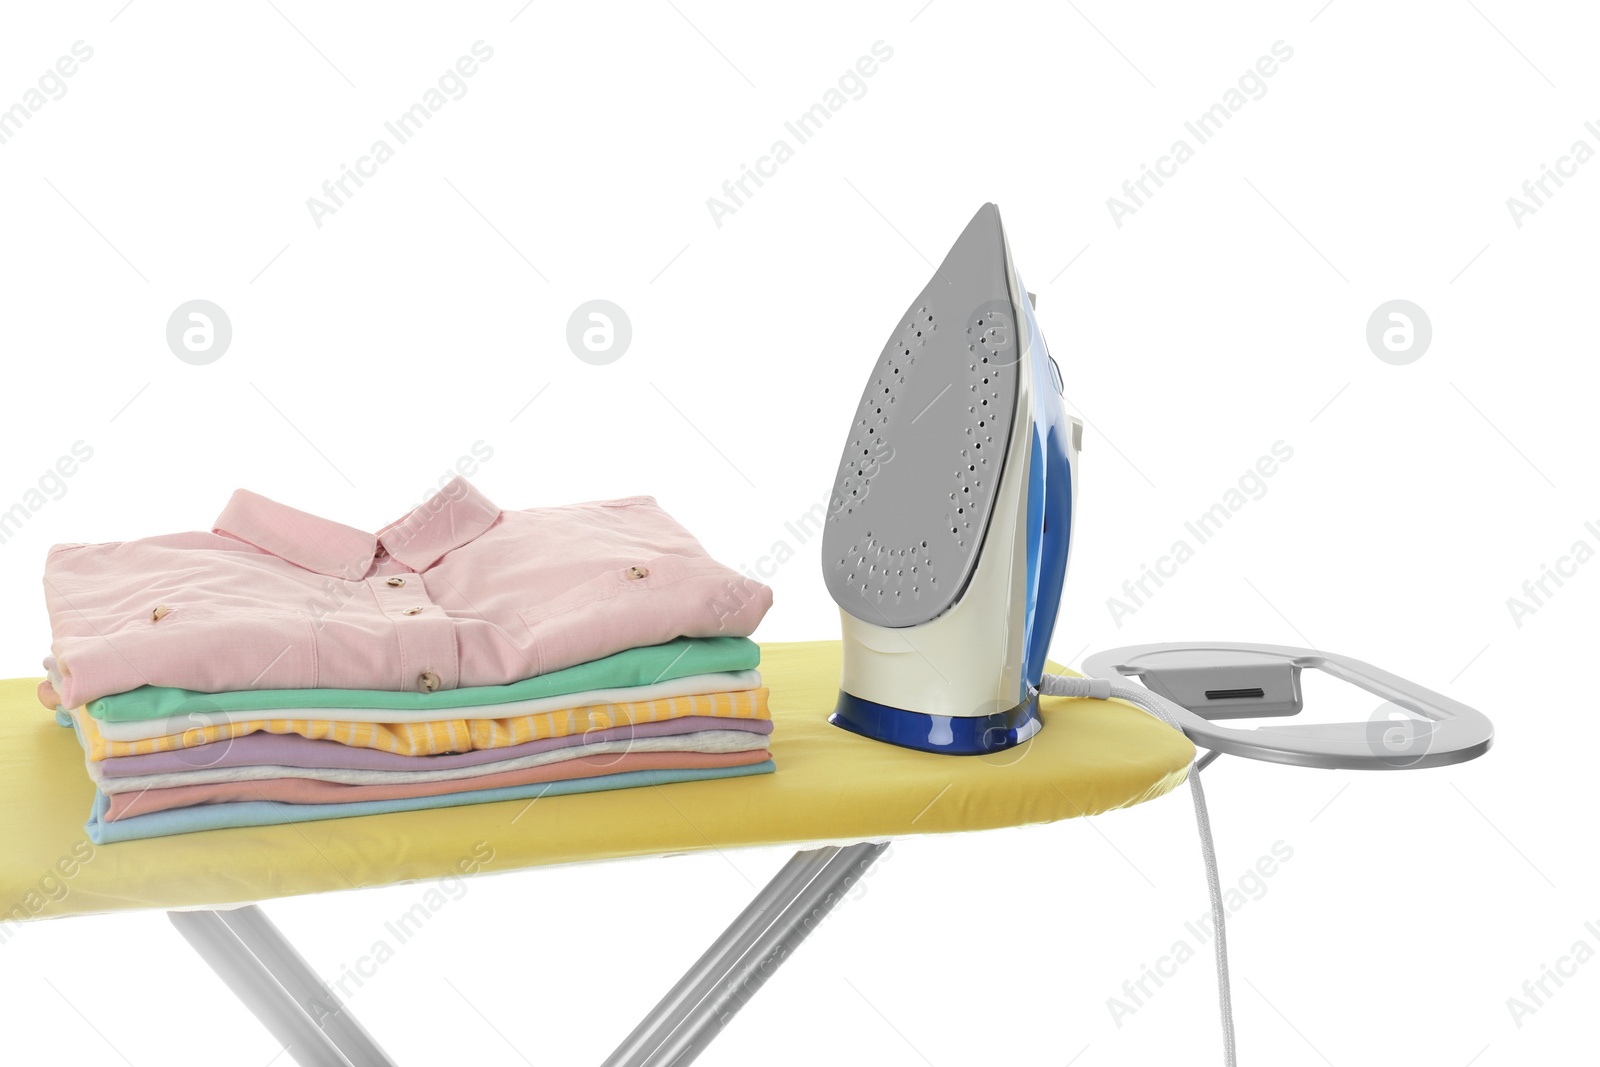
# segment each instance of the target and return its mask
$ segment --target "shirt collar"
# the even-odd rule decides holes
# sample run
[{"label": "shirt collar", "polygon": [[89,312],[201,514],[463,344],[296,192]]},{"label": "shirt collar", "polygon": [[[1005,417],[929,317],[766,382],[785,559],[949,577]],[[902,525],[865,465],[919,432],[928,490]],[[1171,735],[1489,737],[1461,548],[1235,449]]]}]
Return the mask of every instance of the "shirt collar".
[{"label": "shirt collar", "polygon": [[449,552],[477,538],[498,520],[501,510],[464,479],[457,476],[409,514],[383,528],[375,535],[295,509],[245,489],[236,490],[214,525],[213,532],[230,536],[313,572],[348,580],[365,578],[381,550],[413,571],[423,571]]},{"label": "shirt collar", "polygon": [[415,571],[423,571],[451,551],[476,539],[499,519],[501,510],[463,478],[457,476],[409,514],[379,531],[376,539],[392,558]]},{"label": "shirt collar", "polygon": [[306,569],[325,575],[359,581],[370,569],[378,547],[375,535],[295,509],[245,489],[238,489],[215,522],[213,532],[230,536]]}]

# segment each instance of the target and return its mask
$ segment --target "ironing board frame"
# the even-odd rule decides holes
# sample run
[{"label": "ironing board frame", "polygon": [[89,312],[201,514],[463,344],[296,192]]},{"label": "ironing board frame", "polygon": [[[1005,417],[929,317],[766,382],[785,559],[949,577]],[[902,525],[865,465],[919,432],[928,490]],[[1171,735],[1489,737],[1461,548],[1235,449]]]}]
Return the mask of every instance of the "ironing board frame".
[{"label": "ironing board frame", "polygon": [[[660,1067],[692,1063],[888,847],[888,842],[864,842],[798,851],[617,1048],[602,1067]],[[228,909],[171,911],[168,918],[191,946],[302,1067],[398,1067],[257,904]]]}]

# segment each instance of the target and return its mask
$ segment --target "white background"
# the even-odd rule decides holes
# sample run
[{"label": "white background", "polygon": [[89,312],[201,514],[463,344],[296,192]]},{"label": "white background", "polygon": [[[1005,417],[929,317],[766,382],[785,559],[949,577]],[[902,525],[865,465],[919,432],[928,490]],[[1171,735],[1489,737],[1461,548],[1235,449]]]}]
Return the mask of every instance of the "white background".
[{"label": "white background", "polygon": [[[1077,538],[1055,658],[1130,642],[1209,637],[1313,645],[1368,659],[1484,709],[1498,727],[1494,751],[1470,765],[1404,775],[1306,771],[1227,759],[1207,771],[1224,881],[1235,885],[1280,841],[1293,852],[1230,923],[1242,1063],[1504,1065],[1592,1061],[1600,962],[1586,964],[1518,1027],[1506,1002],[1583,939],[1600,951],[1592,769],[1600,737],[1590,685],[1600,562],[1587,563],[1518,626],[1506,603],[1600,524],[1594,465],[1594,258],[1600,162],[1586,165],[1518,227],[1505,203],[1600,120],[1594,13],[1579,6],[1473,2],[1190,5],[816,4],[786,8],[680,0],[619,4],[341,5],[100,0],[86,5],[9,5],[0,19],[0,108],[16,102],[79,39],[94,55],[0,150],[0,301],[6,389],[0,509],[18,501],[80,439],[94,455],[1,549],[0,674],[35,675],[50,637],[38,582],[47,546],[206,527],[238,485],[369,530],[408,510],[478,440],[494,450],[474,481],[507,508],[650,492],[729,564],[754,567],[783,540],[796,556],[770,576],[777,602],[757,636],[769,642],[837,636],[816,553],[784,529],[827,493],[860,384],[897,317],[979,204],[995,200],[1086,433]],[[737,1019],[701,1062],[1104,1065],[1217,1060],[1213,973],[1205,950],[1119,1026],[1107,1005],[1206,910],[1189,800],[1181,795],[1092,820],[957,839],[907,839]],[[597,1063],[784,858],[769,850],[478,878],[354,996],[353,1009],[403,1063]],[[28,925],[0,948],[7,1059],[87,1064],[270,1064],[280,1051],[156,913]],[[279,902],[269,910],[333,979],[424,892],[413,886]],[[1106,605],[1279,440],[1294,451],[1266,488],[1120,627]],[[305,205],[481,39],[494,58],[319,229]],[[881,40],[893,58],[719,228],[705,205]],[[1279,42],[1294,53],[1210,142],[1119,228],[1106,205]],[[626,308],[634,340],[611,366],[580,363],[564,343],[567,316],[594,297]],[[235,335],[221,360],[191,367],[166,348],[167,316],[195,297],[224,307]],[[1406,367],[1380,362],[1364,342],[1368,315],[1399,297],[1431,316],[1432,347]],[[1312,680],[1318,718],[1366,718],[1376,701]]]}]

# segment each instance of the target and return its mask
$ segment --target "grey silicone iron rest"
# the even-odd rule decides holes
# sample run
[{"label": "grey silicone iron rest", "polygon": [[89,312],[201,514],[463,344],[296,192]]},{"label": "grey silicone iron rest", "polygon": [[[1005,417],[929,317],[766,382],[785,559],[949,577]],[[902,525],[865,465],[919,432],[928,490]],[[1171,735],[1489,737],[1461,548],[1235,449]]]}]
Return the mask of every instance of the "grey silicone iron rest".
[{"label": "grey silicone iron rest", "polygon": [[[1123,647],[1095,654],[1083,662],[1084,674],[1100,678],[1133,677],[1187,712],[1178,718],[1183,731],[1197,746],[1217,752],[1298,766],[1355,769],[1413,769],[1465,762],[1484,754],[1492,744],[1493,728],[1489,718],[1469,706],[1352,657],[1297,647],[1246,643],[1165,643]],[[1308,666],[1355,685],[1414,714],[1421,719],[1375,717],[1365,722],[1268,724],[1251,728],[1221,726],[1214,719],[1296,715],[1302,708],[1299,673]]]}]

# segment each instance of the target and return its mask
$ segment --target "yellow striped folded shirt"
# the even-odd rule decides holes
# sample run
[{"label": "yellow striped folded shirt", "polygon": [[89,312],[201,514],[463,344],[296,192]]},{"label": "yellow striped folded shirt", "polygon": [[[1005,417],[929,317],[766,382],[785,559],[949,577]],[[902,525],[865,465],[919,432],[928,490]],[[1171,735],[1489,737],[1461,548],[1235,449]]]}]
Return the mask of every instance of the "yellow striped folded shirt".
[{"label": "yellow striped folded shirt", "polygon": [[181,733],[133,741],[106,740],[83,706],[71,711],[90,761],[192,748],[257,732],[291,734],[408,756],[429,755],[508,747],[532,741],[624,726],[694,716],[740,719],[770,720],[767,688],[599,705],[499,719],[455,719],[391,724],[294,719],[268,719],[191,727]]}]

